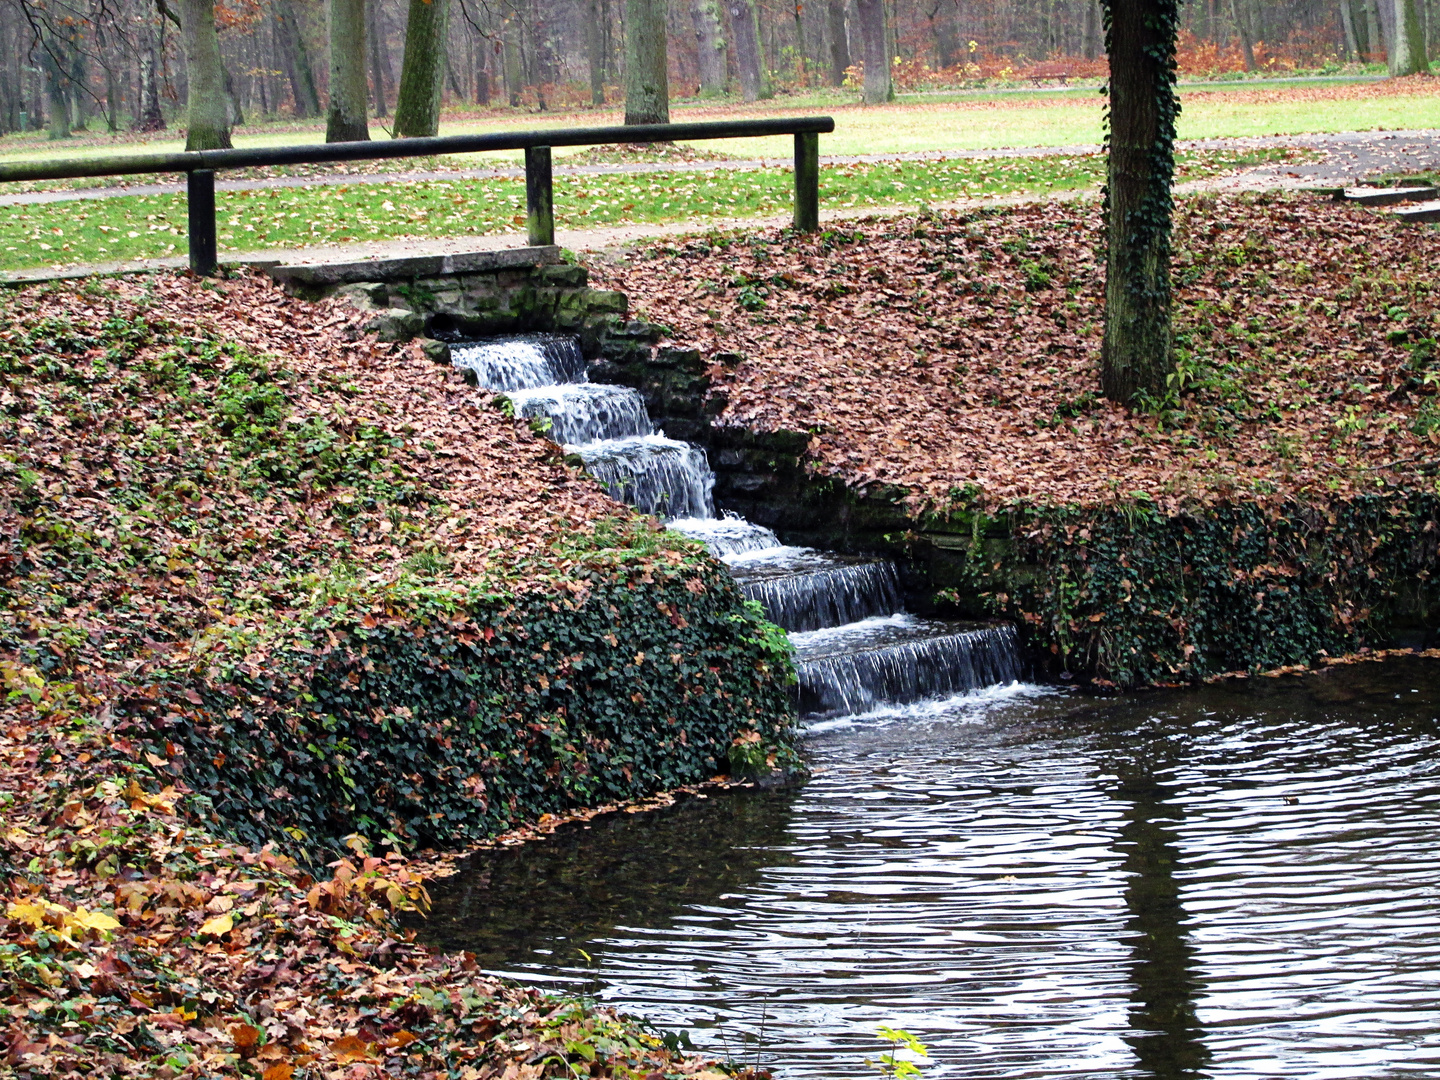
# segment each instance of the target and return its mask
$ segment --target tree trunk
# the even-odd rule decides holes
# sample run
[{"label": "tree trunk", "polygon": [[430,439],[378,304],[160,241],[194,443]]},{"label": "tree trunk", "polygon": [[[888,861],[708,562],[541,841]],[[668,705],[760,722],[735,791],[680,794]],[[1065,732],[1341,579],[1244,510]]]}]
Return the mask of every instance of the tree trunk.
[{"label": "tree trunk", "polygon": [[666,0],[626,0],[626,74],[625,125],[669,123],[666,23]]},{"label": "tree trunk", "polygon": [[298,118],[310,118],[320,115],[319,96],[310,59],[303,35],[295,0],[279,0],[275,7],[277,43],[281,52],[282,63],[291,86],[294,116]]},{"label": "tree trunk", "polygon": [[1162,394],[1172,369],[1171,302],[1169,273],[1175,121],[1180,109],[1175,87],[1176,36],[1179,23],[1179,0],[1105,0],[1106,50],[1109,57],[1110,127],[1108,134],[1108,180],[1106,192],[1107,268],[1105,326],[1101,360],[1101,385],[1106,397],[1128,403],[1139,393]]},{"label": "tree trunk", "polygon": [[863,47],[864,77],[863,100],[865,104],[877,104],[892,101],[894,97],[883,0],[856,0]]},{"label": "tree trunk", "polygon": [[847,70],[851,65],[845,15],[846,4],[845,0],[828,0],[826,11],[830,37],[830,85],[838,87],[843,84]]},{"label": "tree trunk", "polygon": [[[587,57],[589,72],[592,105],[597,107],[605,105],[606,56],[601,8],[598,0],[588,0],[585,23]],[[704,69],[702,60],[702,77]]]},{"label": "tree trunk", "polygon": [[369,90],[366,72],[367,53],[366,0],[328,0],[329,49],[329,104],[327,112],[326,142],[368,141],[368,106]]},{"label": "tree trunk", "polygon": [[156,57],[158,34],[152,25],[144,28],[144,42],[139,59],[138,131],[149,132],[163,130],[166,125],[160,103],[158,69]]},{"label": "tree trunk", "polygon": [[701,97],[716,97],[724,95],[728,91],[727,62],[727,46],[721,26],[721,15],[717,0],[692,0],[691,11],[696,37],[699,77],[700,81],[699,92]]},{"label": "tree trunk", "polygon": [[438,134],[441,93],[445,71],[445,53],[448,0],[410,0],[394,130],[395,137],[429,137]]},{"label": "tree trunk", "polygon": [[801,86],[809,86],[807,58],[808,54],[803,17],[803,0],[790,0],[792,9],[796,39],[796,75]]},{"label": "tree trunk", "polygon": [[518,21],[513,18],[506,21],[502,29],[502,55],[503,77],[508,103],[513,108],[520,104],[520,95],[523,83],[521,50],[518,40],[519,36]]},{"label": "tree trunk", "polygon": [[56,55],[61,49],[60,43],[52,36],[42,43],[41,54],[41,66],[44,72],[47,102],[49,114],[48,137],[51,141],[66,139],[71,136],[70,109],[67,91],[67,78],[64,70]]},{"label": "tree trunk", "polygon": [[228,121],[229,105],[224,82],[224,72],[214,20],[214,0],[178,0],[187,76],[187,132],[186,151],[229,148],[231,141]]},{"label": "tree trunk", "polygon": [[1389,69],[1392,76],[1403,76],[1430,72],[1425,49],[1424,31],[1419,16],[1416,0],[1394,0],[1394,21],[1393,46],[1389,52]]},{"label": "tree trunk", "polygon": [[1230,0],[1231,13],[1241,45],[1245,72],[1255,71],[1256,65],[1250,28],[1238,5],[1237,0]]},{"label": "tree trunk", "polygon": [[367,33],[375,115],[379,118],[385,118],[388,114],[387,100],[388,96],[389,72],[388,56],[385,52],[381,36],[380,18],[378,8],[380,0],[370,0],[366,7]]},{"label": "tree trunk", "polygon": [[1385,61],[1388,53],[1385,44],[1385,37],[1381,24],[1376,0],[1362,0],[1364,6],[1366,19],[1367,61],[1372,63]]},{"label": "tree trunk", "polygon": [[[1094,59],[1100,54],[1100,28],[1101,18],[1098,8],[1097,0],[1085,0],[1085,10],[1082,51],[1085,59]],[[1215,0],[1211,0],[1212,12]]]},{"label": "tree trunk", "polygon": [[760,40],[756,12],[750,0],[729,0],[728,9],[731,21],[731,34],[735,45],[736,59],[743,100],[750,102],[771,97]]},{"label": "tree trunk", "polygon": [[1351,0],[1340,0],[1340,14],[1342,26],[1345,55],[1348,60],[1361,60],[1361,52],[1356,33],[1351,5]]}]

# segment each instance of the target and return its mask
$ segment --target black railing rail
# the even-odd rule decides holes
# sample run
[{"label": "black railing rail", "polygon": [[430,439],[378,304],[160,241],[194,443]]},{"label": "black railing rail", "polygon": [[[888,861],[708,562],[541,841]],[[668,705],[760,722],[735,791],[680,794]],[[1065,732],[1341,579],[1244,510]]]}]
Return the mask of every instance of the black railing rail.
[{"label": "black railing rail", "polygon": [[217,170],[287,165],[434,156],[521,149],[525,151],[528,239],[532,247],[554,244],[554,227],[551,152],[552,147],[651,143],[792,135],[794,139],[795,229],[814,232],[818,227],[818,134],[834,132],[834,121],[830,116],[583,128],[303,145],[109,156],[103,158],[0,163],[0,182],[25,182],[152,173],[186,173],[187,183],[190,267],[198,275],[214,274],[217,263],[214,177]]}]

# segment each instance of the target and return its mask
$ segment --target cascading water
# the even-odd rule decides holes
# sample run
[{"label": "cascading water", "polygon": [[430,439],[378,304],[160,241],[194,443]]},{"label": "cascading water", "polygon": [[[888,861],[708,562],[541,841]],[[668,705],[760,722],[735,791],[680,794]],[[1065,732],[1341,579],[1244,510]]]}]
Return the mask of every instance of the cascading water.
[{"label": "cascading water", "polygon": [[451,345],[452,363],[466,370],[478,386],[507,393],[518,416],[549,421],[548,436],[582,458],[587,469],[613,497],[664,519],[683,517],[710,518],[713,514],[711,495],[714,480],[704,450],[656,433],[640,394],[632,388],[588,383],[583,356],[576,339],[557,335],[526,335]]},{"label": "cascading water", "polygon": [[640,394],[632,388],[588,383],[580,346],[573,338],[536,334],[452,345],[452,359],[478,386],[507,393],[518,416],[549,421],[548,435],[584,461],[587,469],[612,496],[669,521],[669,526],[705,544],[730,567],[745,596],[760,603],[772,621],[789,632],[795,645],[800,713],[817,720],[863,713],[885,706],[946,697],[1020,679],[1021,667],[1014,628],[923,619],[906,613],[895,563],[783,545],[773,531],[733,516],[715,517],[711,493],[714,481],[704,450],[656,432]]}]

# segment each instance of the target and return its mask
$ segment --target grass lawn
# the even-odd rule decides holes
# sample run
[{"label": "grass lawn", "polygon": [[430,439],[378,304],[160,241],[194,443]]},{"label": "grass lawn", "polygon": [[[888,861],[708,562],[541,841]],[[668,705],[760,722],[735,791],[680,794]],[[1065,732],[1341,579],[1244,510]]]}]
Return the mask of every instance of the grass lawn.
[{"label": "grass lawn", "polygon": [[[396,239],[513,233],[525,228],[524,180],[453,180],[217,192],[217,226],[222,252]],[[183,194],[162,194],[0,208],[0,269],[161,257],[186,251],[186,204]],[[786,169],[745,171],[720,169],[686,173],[555,177],[555,209],[560,227],[600,227],[640,223],[726,219],[788,213],[793,204],[793,175]],[[877,207],[941,202],[962,198],[1073,190],[1099,183],[1105,165],[1098,154],[1032,158],[891,163],[865,166],[825,166],[821,172],[821,201],[826,208]],[[1283,151],[1182,153],[1181,177],[1198,178],[1235,166],[1282,158]]]},{"label": "grass lawn", "polygon": [[[837,132],[821,138],[823,155],[1093,144],[1100,142],[1102,99],[1094,87],[1069,91],[959,96],[910,96],[888,106],[866,107],[838,95],[787,98],[757,105],[699,103],[675,107],[675,121],[713,120],[824,112],[836,117]],[[1435,80],[1412,79],[1361,83],[1322,83],[1188,88],[1182,94],[1181,139],[1362,130],[1440,127],[1440,87]],[[507,110],[479,115],[453,114],[442,124],[441,135],[619,124],[621,113],[610,109],[538,114]],[[33,135],[0,138],[0,161],[182,150],[182,138],[112,141],[104,136],[53,144]],[[320,141],[319,125],[289,123],[238,132],[236,146],[261,147]],[[789,138],[727,140],[703,145],[736,157],[790,157],[793,148]],[[457,167],[519,162],[518,152],[457,157],[451,163]],[[379,126],[371,126],[376,137],[385,137]],[[391,167],[415,167],[402,162]],[[558,156],[579,151],[560,150]]]}]

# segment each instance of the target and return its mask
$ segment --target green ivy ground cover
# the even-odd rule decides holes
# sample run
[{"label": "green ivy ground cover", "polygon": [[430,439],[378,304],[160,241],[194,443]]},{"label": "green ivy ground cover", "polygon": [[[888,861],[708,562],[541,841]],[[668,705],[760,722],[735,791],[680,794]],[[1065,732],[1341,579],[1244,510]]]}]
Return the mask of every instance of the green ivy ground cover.
[{"label": "green ivy ground cover", "polygon": [[296,850],[334,849],[351,831],[403,845],[462,843],[545,812],[633,797],[705,778],[727,767],[734,738],[755,732],[781,757],[790,743],[789,657],[779,639],[703,549],[619,508],[547,444],[410,347],[381,346],[357,329],[363,316],[343,304],[292,301],[259,276],[215,284],[168,276],[29,290],[0,297],[0,655],[15,694],[34,683],[93,702],[92,718],[140,770],[186,781],[218,829],[251,843],[276,840]]}]

